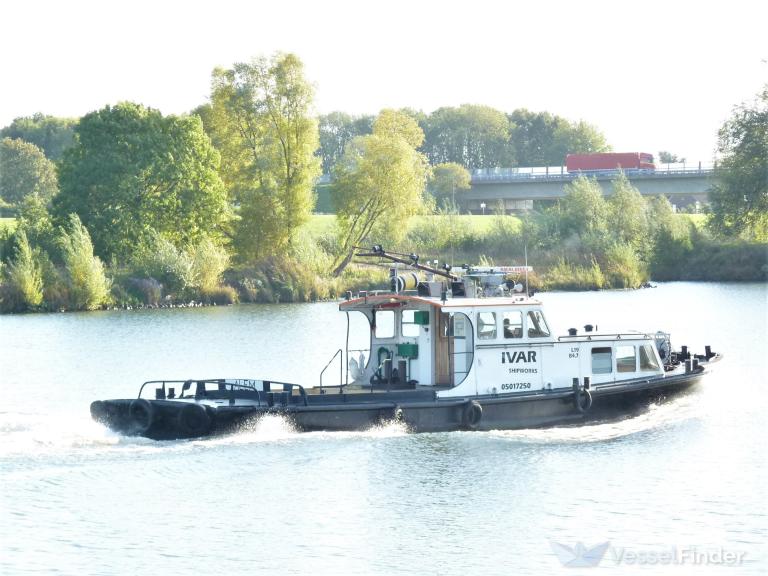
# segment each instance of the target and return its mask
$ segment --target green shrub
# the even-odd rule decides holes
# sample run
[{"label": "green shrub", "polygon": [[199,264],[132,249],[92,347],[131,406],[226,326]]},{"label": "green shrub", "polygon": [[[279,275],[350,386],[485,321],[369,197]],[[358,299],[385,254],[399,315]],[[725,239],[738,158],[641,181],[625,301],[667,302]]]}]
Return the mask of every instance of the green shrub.
[{"label": "green shrub", "polygon": [[69,282],[69,308],[79,310],[93,310],[98,308],[109,301],[111,282],[106,276],[101,260],[93,254],[93,245],[89,234],[77,215],[71,214],[69,229],[62,232],[61,241],[63,259]]},{"label": "green shrub", "polygon": [[193,285],[199,289],[202,295],[207,296],[214,294],[219,290],[223,274],[229,265],[230,259],[229,255],[223,247],[216,245],[210,238],[205,238],[192,250],[191,259],[191,276],[193,280]]},{"label": "green shrub", "polygon": [[239,300],[237,290],[230,286],[217,286],[204,294],[204,301],[206,304],[225,305],[236,304]]},{"label": "green shrub", "polygon": [[636,288],[643,284],[648,278],[646,267],[641,261],[635,249],[631,245],[624,243],[616,243],[607,249],[602,259],[602,270],[605,276],[607,286],[613,288]]},{"label": "green shrub", "polygon": [[25,231],[21,230],[16,234],[16,244],[13,261],[8,265],[6,274],[8,284],[8,288],[4,295],[4,307],[12,311],[20,311],[38,308],[43,302],[43,283],[41,267],[39,259],[40,255],[30,247]]},{"label": "green shrub", "polygon": [[132,260],[131,266],[135,275],[153,278],[161,283],[166,292],[181,297],[185,290],[195,285],[195,276],[193,268],[193,258],[179,249],[171,242],[157,232],[153,233],[149,242],[142,245],[136,251]]},{"label": "green shrub", "polygon": [[593,259],[589,266],[580,266],[561,259],[543,275],[542,281],[545,289],[576,290],[595,290],[602,289],[606,284],[604,276],[597,261]]}]

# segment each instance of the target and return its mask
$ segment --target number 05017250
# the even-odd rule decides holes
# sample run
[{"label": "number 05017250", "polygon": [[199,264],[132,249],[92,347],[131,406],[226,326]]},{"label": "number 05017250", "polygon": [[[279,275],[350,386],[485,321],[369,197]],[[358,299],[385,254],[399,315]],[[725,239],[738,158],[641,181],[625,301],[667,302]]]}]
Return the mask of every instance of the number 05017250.
[{"label": "number 05017250", "polygon": [[529,389],[531,388],[531,384],[527,382],[521,383],[506,383],[501,385],[501,390],[516,390]]}]

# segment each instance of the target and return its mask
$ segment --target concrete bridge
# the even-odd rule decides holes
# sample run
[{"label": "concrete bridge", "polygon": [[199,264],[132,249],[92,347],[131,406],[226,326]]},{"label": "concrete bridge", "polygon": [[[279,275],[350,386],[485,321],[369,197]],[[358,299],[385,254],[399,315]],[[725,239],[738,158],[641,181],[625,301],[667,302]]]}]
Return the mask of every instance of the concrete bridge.
[{"label": "concrete bridge", "polygon": [[[504,202],[505,212],[532,209],[534,200],[556,200],[565,196],[565,186],[577,178],[579,174],[569,174],[564,167],[544,167],[540,168],[503,168],[475,170],[472,174],[471,189],[461,192],[460,205],[473,213],[489,212],[496,209],[500,200]],[[662,166],[654,171],[627,171],[627,178],[644,196],[665,195],[673,205],[682,206],[706,201],[708,189],[713,185],[714,171],[713,166],[699,164],[695,166],[675,165]],[[616,178],[615,170],[584,174],[596,179],[606,196],[612,194],[612,180]]]}]

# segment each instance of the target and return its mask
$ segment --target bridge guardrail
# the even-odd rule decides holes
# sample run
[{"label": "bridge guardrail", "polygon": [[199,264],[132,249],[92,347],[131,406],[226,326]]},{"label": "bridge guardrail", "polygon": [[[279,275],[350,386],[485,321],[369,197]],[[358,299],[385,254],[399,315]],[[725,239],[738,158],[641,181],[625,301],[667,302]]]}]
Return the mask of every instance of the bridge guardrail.
[{"label": "bridge guardrail", "polygon": [[[471,172],[471,182],[505,182],[538,180],[561,181],[570,181],[581,175],[595,177],[599,179],[612,178],[618,174],[616,170],[595,171],[571,173],[566,172],[564,167],[537,167],[535,168],[509,168],[477,169]],[[662,166],[654,170],[626,170],[627,176],[638,178],[681,177],[713,174],[714,170],[714,164],[702,164],[689,168],[685,166],[681,167]]]}]

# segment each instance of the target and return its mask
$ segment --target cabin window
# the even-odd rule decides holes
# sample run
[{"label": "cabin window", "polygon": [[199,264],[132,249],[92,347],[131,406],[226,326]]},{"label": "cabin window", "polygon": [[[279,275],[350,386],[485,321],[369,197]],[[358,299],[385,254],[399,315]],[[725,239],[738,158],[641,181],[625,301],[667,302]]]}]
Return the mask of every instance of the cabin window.
[{"label": "cabin window", "polygon": [[414,338],[419,336],[420,331],[419,324],[416,323],[415,318],[415,310],[403,310],[401,318],[401,335],[404,337]]},{"label": "cabin window", "polygon": [[375,315],[375,335],[377,339],[393,338],[395,334],[395,314],[393,310],[376,310]]},{"label": "cabin window", "polygon": [[625,345],[617,346],[616,351],[616,356],[617,372],[633,372],[637,371],[636,357],[635,352],[635,346]]},{"label": "cabin window", "polygon": [[532,338],[541,337],[548,337],[550,334],[548,327],[541,312],[537,310],[532,310],[528,312],[528,337]]},{"label": "cabin window", "polygon": [[612,369],[612,349],[609,347],[599,347],[597,348],[593,348],[591,352],[592,356],[592,374],[602,374],[611,373]]},{"label": "cabin window", "polygon": [[505,339],[522,338],[522,326],[523,320],[521,311],[503,312],[503,330]]},{"label": "cabin window", "polygon": [[496,312],[479,312],[478,314],[477,331],[478,339],[485,340],[496,339]]},{"label": "cabin window", "polygon": [[653,345],[649,344],[645,344],[640,349],[640,371],[655,371],[659,370],[659,365],[656,358]]}]

